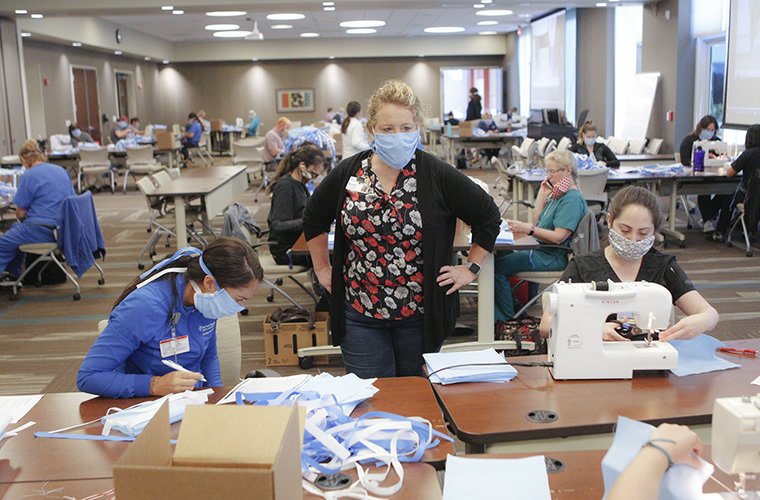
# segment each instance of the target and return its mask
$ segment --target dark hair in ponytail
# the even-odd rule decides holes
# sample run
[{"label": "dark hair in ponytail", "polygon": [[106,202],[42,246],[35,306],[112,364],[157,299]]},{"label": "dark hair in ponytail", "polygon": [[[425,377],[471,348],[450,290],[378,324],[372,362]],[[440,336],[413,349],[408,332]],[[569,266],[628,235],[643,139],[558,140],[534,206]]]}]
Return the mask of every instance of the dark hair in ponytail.
[{"label": "dark hair in ponytail", "polygon": [[760,124],[754,124],[748,128],[745,138],[745,149],[748,149],[760,146]]},{"label": "dark hair in ponytail", "polygon": [[325,161],[324,152],[318,147],[311,143],[305,142],[300,147],[284,156],[278,165],[272,181],[267,187],[266,192],[271,193],[274,185],[280,179],[290,174],[302,163],[308,166],[313,165],[323,165]]},{"label": "dark hair in ponytail", "polygon": [[350,120],[356,116],[361,110],[361,106],[359,102],[355,101],[350,101],[347,105],[346,109],[347,117],[343,122],[341,126],[341,134],[346,134]]},{"label": "dark hair in ponytail", "polygon": [[[204,262],[221,288],[246,286],[253,281],[261,281],[264,276],[263,269],[254,251],[249,245],[238,239],[227,237],[222,237],[215,240],[207,246],[203,252]],[[187,279],[199,282],[203,280],[206,274],[200,267],[198,255],[187,255],[179,258],[164,268],[154,271],[144,279],[138,277],[125,288],[114,304],[113,310],[131,293],[135,290],[138,284],[167,268],[178,267],[187,268],[185,275]],[[174,273],[169,273],[160,279],[171,279],[174,287]]]}]

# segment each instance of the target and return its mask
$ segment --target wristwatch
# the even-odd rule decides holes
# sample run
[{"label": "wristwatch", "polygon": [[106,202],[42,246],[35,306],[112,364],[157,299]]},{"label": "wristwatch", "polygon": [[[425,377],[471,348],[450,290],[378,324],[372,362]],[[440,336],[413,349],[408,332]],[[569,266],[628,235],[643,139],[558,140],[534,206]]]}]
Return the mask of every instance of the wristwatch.
[{"label": "wristwatch", "polygon": [[531,229],[528,233],[529,236],[533,236],[535,232],[536,228],[533,224],[531,227]]},{"label": "wristwatch", "polygon": [[469,262],[468,265],[468,270],[476,276],[478,276],[481,270],[481,266],[474,262]]}]

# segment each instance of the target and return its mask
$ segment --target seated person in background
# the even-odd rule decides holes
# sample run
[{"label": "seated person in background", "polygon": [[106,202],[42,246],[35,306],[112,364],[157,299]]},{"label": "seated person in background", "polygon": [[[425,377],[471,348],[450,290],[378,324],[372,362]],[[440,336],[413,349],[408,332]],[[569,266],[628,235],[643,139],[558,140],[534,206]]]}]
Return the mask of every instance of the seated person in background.
[{"label": "seated person in background", "polygon": [[270,211],[267,220],[269,231],[269,241],[274,242],[269,248],[276,263],[286,265],[291,264],[301,266],[311,267],[310,259],[305,255],[294,255],[288,256],[288,252],[299,238],[303,229],[302,216],[310,195],[306,183],[320,175],[325,159],[323,152],[316,146],[310,143],[304,143],[295,151],[288,154],[281,160],[273,180],[266,190],[272,194]]},{"label": "seated person in background", "polygon": [[[566,282],[582,283],[611,280],[616,282],[645,281],[662,285],[670,292],[674,303],[686,316],[659,334],[659,340],[688,339],[714,328],[719,318],[717,311],[703,298],[678,264],[675,257],[658,252],[652,247],[657,229],[662,221],[656,196],[644,188],[633,186],[628,186],[618,191],[612,201],[608,211],[609,245],[602,250],[575,257],[570,262],[561,279]],[[605,324],[602,332],[604,340],[627,340],[615,331],[618,324],[610,322]],[[540,326],[541,334],[549,336],[551,325],[551,315],[544,313]]]},{"label": "seated person in background", "polygon": [[597,142],[597,127],[590,121],[586,121],[580,129],[577,143],[573,144],[570,149],[573,153],[586,155],[594,157],[598,164],[612,168],[616,168],[620,166],[620,162],[614,153],[604,144]]},{"label": "seated person in background", "polygon": [[198,120],[202,126],[202,132],[210,133],[211,129],[211,124],[207,117],[206,111],[200,109],[197,113]]},{"label": "seated person in background", "polygon": [[[706,115],[700,119],[695,128],[691,133],[684,138],[679,148],[681,164],[685,166],[691,166],[692,162],[693,146],[696,141],[720,141],[721,139],[717,134],[719,126],[716,118],[710,115]],[[713,220],[717,217],[721,207],[729,205],[733,195],[707,195],[698,195],[697,201],[702,219],[704,233],[714,231],[715,226]],[[709,151],[705,158],[714,158],[718,156],[715,151]],[[716,241],[722,242],[721,235],[713,235]]]},{"label": "seated person in background", "polygon": [[[216,344],[216,320],[238,313],[244,308],[242,304],[251,298],[263,277],[263,272],[255,253],[249,245],[233,238],[222,237],[209,244],[204,251],[190,247],[182,249],[132,281],[117,300],[111,312],[108,325],[94,342],[80,368],[77,377],[77,388],[82,391],[110,398],[122,398],[158,396],[190,390],[196,387],[216,387],[222,384]],[[161,360],[170,360],[184,366],[189,372],[176,371],[163,364]]]},{"label": "seated person in background", "polygon": [[144,130],[140,130],[140,119],[137,117],[133,117],[130,119],[129,134],[132,135],[142,135],[144,134]]},{"label": "seated person in background", "polygon": [[201,139],[203,131],[203,127],[198,116],[192,112],[188,116],[188,120],[185,131],[181,139],[182,146],[181,153],[186,164],[190,161],[188,148],[197,148]]},{"label": "seated person in background", "polygon": [[343,147],[342,154],[342,158],[347,158],[370,148],[367,139],[364,127],[361,121],[361,106],[359,102],[355,101],[350,101],[347,106],[347,116],[341,125],[342,141]]},{"label": "seated person in background", "polygon": [[287,132],[291,127],[291,121],[286,117],[280,117],[273,128],[268,131],[265,136],[264,158],[267,163],[272,162],[284,152],[284,139],[286,136]]},{"label": "seated person in background", "polygon": [[[725,201],[719,208],[720,213],[714,234],[713,232],[712,240],[720,242],[724,241],[731,223],[733,208],[737,203],[743,203],[749,188],[748,183],[759,173],[760,165],[760,124],[753,124],[747,131],[745,138],[745,151],[726,169],[726,176],[733,177],[743,172],[741,182],[732,200]],[[757,228],[747,227],[750,236],[755,234]]]},{"label": "seated person in background", "polygon": [[246,129],[246,135],[251,137],[256,136],[258,128],[261,122],[260,118],[254,109],[250,109],[248,113],[248,118],[249,122]]},{"label": "seated person in background", "polygon": [[444,121],[444,124],[449,124],[453,126],[458,126],[460,122],[459,121],[459,120],[454,117],[453,111],[450,111]]},{"label": "seated person in background", "polygon": [[24,254],[18,251],[22,244],[51,242],[55,241],[52,227],[60,225],[61,219],[61,205],[66,198],[75,195],[69,175],[63,167],[48,163],[36,140],[30,138],[24,144],[18,155],[21,163],[28,170],[19,178],[18,187],[13,202],[16,206],[16,217],[18,221],[6,232],[0,236],[0,272],[4,272],[11,277],[18,277],[23,269]]},{"label": "seated person in background", "polygon": [[81,130],[77,123],[72,123],[69,127],[69,134],[71,138],[71,146],[76,147],[81,143],[94,143],[94,140],[90,134],[86,132]]},{"label": "seated person in background", "polygon": [[120,140],[128,137],[130,133],[129,125],[126,120],[121,120],[121,119],[112,126],[110,134],[110,139],[112,144],[117,144]]},{"label": "seated person in background", "polygon": [[516,107],[512,107],[507,114],[507,119],[513,122],[519,121],[520,117],[519,115],[518,108]]},{"label": "seated person in background", "polygon": [[491,113],[487,112],[482,115],[482,119],[479,121],[478,126],[481,130],[488,132],[498,132],[498,127],[494,121]]},{"label": "seated person in background", "polygon": [[[534,214],[537,214],[533,223],[508,220],[509,225],[514,232],[526,233],[542,243],[568,247],[573,234],[588,209],[586,202],[575,183],[577,175],[577,164],[575,156],[569,151],[556,150],[545,157],[546,178],[541,184],[535,203]],[[557,271],[564,270],[568,262],[568,251],[561,248],[546,247],[533,250],[508,251],[497,255],[495,261],[495,296],[497,328],[505,321],[512,319],[515,312],[514,302],[509,277],[523,271]]]},{"label": "seated person in background", "polygon": [[698,457],[702,451],[703,443],[697,434],[685,426],[669,424],[660,424],[653,433],[648,443],[653,445],[643,446],[634,459],[625,469],[615,482],[607,497],[608,500],[657,500],[660,496],[660,483],[670,466],[676,464],[682,464],[697,468],[701,467]]},{"label": "seated person in background", "polygon": [[325,121],[329,123],[333,122],[334,119],[337,113],[332,107],[328,107],[327,110],[325,117]]}]

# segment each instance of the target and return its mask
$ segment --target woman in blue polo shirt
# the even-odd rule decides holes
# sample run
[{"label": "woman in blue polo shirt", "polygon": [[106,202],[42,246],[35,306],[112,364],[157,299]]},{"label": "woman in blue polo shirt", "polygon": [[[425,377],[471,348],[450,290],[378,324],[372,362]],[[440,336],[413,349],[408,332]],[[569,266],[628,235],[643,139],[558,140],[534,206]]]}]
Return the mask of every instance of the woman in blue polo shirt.
[{"label": "woman in blue polo shirt", "polygon": [[18,189],[13,200],[16,207],[16,217],[19,221],[0,237],[0,272],[5,272],[7,278],[11,279],[20,275],[25,255],[18,250],[22,244],[51,242],[55,241],[53,228],[59,226],[61,219],[61,205],[66,198],[75,194],[68,174],[64,168],[49,163],[35,140],[31,139],[25,142],[19,154],[19,158],[26,170],[19,180]]},{"label": "woman in blue polo shirt", "polygon": [[[251,298],[263,277],[263,271],[253,250],[243,242],[230,238],[218,238],[203,251],[190,247],[181,250],[137,278],[122,292],[111,313],[108,324],[89,351],[77,375],[77,387],[82,391],[113,398],[159,396],[200,387],[216,387],[222,384],[216,346],[216,320],[243,310],[242,303]],[[163,361],[171,361],[185,367],[189,372],[176,371],[165,365]]]}]

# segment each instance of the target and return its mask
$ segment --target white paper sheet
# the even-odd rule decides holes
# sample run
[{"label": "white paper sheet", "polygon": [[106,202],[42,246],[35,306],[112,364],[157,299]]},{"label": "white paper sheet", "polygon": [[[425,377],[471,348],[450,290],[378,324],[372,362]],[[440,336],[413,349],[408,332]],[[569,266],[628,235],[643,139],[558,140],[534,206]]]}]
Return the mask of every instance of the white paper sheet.
[{"label": "white paper sheet", "polygon": [[457,457],[449,455],[446,461],[446,469],[444,483],[443,500],[484,499],[537,500],[550,500],[551,498],[544,456],[537,456],[518,459],[489,459]]},{"label": "white paper sheet", "polygon": [[715,355],[716,348],[725,347],[724,343],[708,335],[701,334],[689,340],[675,340],[669,341],[678,352],[679,358],[677,367],[670,371],[677,376],[684,376],[722,370],[739,367],[740,365],[731,362]]},{"label": "white paper sheet", "polygon": [[236,392],[242,392],[248,394],[279,393],[295,389],[305,383],[311,376],[308,374],[303,374],[284,377],[273,377],[253,378],[245,379],[233,388],[220,400],[216,403],[216,405],[236,402],[235,395]]},{"label": "white paper sheet", "polygon": [[760,385],[760,376],[759,376],[751,382],[751,384],[758,385]]},{"label": "white paper sheet", "polygon": [[0,414],[10,414],[12,417],[11,423],[18,423],[43,396],[41,395],[27,395],[25,396],[0,396]]}]

